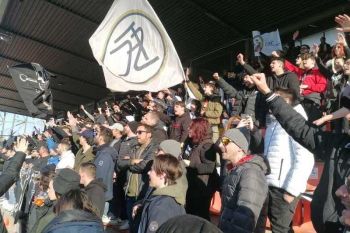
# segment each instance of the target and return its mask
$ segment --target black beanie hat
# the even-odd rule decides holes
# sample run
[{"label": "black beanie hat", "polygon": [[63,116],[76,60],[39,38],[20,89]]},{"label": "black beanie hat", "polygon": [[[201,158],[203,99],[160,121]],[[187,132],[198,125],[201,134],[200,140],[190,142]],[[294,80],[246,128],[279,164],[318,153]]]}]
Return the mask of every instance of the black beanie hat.
[{"label": "black beanie hat", "polygon": [[66,168],[58,170],[58,175],[54,178],[53,183],[53,187],[55,191],[56,192],[61,195],[65,194],[69,191],[76,189],[80,189],[80,175],[72,169],[71,169]]}]

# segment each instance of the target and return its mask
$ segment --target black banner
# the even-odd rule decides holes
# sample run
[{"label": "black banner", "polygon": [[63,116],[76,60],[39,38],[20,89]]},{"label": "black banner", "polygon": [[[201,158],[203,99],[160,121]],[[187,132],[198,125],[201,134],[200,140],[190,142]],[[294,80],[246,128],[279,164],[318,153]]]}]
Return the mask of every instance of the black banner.
[{"label": "black banner", "polygon": [[13,79],[17,89],[25,105],[29,112],[32,117],[42,118],[46,118],[53,115],[53,98],[50,87],[50,79],[52,75],[47,71],[39,64],[35,63],[24,63],[22,64],[16,65],[9,68],[9,71]]}]

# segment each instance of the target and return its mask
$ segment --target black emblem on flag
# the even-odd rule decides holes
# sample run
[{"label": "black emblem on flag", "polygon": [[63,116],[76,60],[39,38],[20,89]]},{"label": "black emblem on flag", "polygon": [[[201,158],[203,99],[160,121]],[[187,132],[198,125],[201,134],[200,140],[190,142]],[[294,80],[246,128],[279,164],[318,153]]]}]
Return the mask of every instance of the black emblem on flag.
[{"label": "black emblem on flag", "polygon": [[22,64],[16,65],[9,68],[9,71],[13,79],[17,89],[27,109],[32,117],[42,118],[46,118],[51,115],[53,115],[53,98],[50,87],[50,78],[52,75],[47,71],[39,64],[35,63],[24,63]]}]

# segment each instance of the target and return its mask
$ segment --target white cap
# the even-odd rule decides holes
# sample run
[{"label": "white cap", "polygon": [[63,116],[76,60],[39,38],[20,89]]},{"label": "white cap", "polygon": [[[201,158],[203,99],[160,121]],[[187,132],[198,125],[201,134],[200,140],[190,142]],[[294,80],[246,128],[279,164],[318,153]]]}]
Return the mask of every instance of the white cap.
[{"label": "white cap", "polygon": [[111,130],[115,130],[115,129],[122,132],[124,129],[123,125],[120,123],[114,123],[113,125],[109,127]]}]

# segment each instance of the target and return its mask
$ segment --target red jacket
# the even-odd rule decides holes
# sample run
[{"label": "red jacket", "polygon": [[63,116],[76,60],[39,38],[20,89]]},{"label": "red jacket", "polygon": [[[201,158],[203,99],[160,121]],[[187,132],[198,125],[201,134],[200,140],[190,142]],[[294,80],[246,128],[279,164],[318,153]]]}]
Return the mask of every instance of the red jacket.
[{"label": "red jacket", "polygon": [[285,63],[285,68],[289,71],[293,72],[297,74],[299,79],[300,80],[302,85],[307,85],[308,87],[307,89],[303,89],[303,90],[301,94],[302,96],[306,96],[312,93],[323,93],[326,91],[327,85],[327,79],[320,72],[318,68],[316,68],[307,71],[296,66],[286,60]]}]

